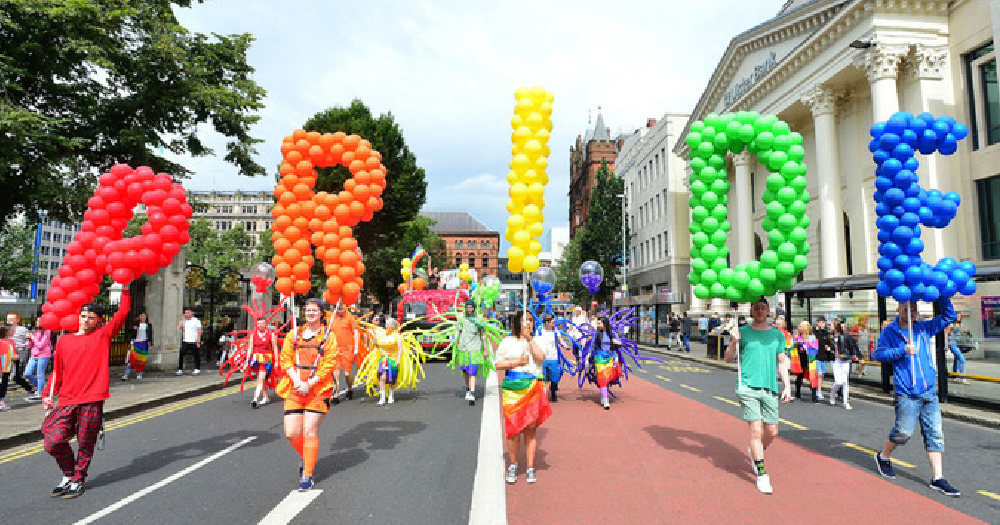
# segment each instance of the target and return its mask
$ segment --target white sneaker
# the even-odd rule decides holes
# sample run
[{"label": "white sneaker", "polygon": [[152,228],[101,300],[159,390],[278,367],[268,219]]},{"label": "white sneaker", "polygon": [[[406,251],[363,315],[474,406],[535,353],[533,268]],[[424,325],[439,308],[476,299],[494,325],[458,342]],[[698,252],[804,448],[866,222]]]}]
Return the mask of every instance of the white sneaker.
[{"label": "white sneaker", "polygon": [[386,399],[383,395],[383,397],[380,397],[380,399],[377,404],[377,406],[381,406],[385,405],[386,401]]},{"label": "white sneaker", "polygon": [[517,477],[517,464],[512,464],[508,466],[506,477],[506,481],[508,484],[512,484],[516,483]]},{"label": "white sneaker", "polygon": [[473,392],[471,391],[467,391],[465,396],[465,400],[468,401],[473,401],[475,400],[475,396]]},{"label": "white sneaker", "polygon": [[387,403],[390,404],[394,404],[394,396],[392,392],[390,392],[388,396]]},{"label": "white sneaker", "polygon": [[201,371],[199,370],[201,369],[195,369],[194,371],[193,369],[192,375],[199,375]]},{"label": "white sneaker", "polygon": [[140,374],[137,374],[136,379],[141,379],[143,378],[143,374],[142,373],[138,373]]},{"label": "white sneaker", "polygon": [[610,409],[610,403],[608,399],[603,399],[602,401],[602,405],[606,411]]},{"label": "white sneaker", "polygon": [[844,406],[845,409],[848,410],[852,410],[852,406],[848,403],[845,403]]},{"label": "white sneaker", "polygon": [[824,398],[824,397],[821,392],[817,392],[817,399],[819,400],[823,400]]},{"label": "white sneaker", "polygon": [[269,403],[269,398],[267,397],[265,397],[259,401],[258,404],[260,407]]},{"label": "white sneaker", "polygon": [[5,411],[10,410],[10,407],[2,400],[0,400],[0,411]]},{"label": "white sneaker", "polygon": [[179,369],[178,369],[175,374],[175,375],[180,376],[184,375],[184,374],[183,370]]},{"label": "white sneaker", "polygon": [[756,485],[759,491],[764,494],[773,494],[773,490],[768,474],[763,474],[765,475],[758,476],[756,481]]},{"label": "white sneaker", "polygon": [[530,483],[534,483],[537,482],[537,479],[534,468],[527,468],[526,471],[526,482],[530,484]]},{"label": "white sneaker", "polygon": [[125,373],[121,378],[122,381],[128,381],[129,379],[129,374]]},{"label": "white sneaker", "polygon": [[831,396],[829,400],[829,402],[831,405],[835,405],[836,404],[836,400],[835,397]]}]

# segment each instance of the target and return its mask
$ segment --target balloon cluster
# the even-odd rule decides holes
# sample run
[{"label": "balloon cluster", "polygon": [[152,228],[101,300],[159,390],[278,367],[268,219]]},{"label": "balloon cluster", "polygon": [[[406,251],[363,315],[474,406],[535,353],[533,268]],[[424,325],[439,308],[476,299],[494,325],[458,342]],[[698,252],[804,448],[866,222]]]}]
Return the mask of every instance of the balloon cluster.
[{"label": "balloon cluster", "polygon": [[401,261],[401,265],[400,274],[404,280],[409,280],[412,274],[412,262],[410,258],[402,258]]},{"label": "balloon cluster", "polygon": [[[363,285],[362,276],[365,270],[352,227],[371,218],[384,205],[381,196],[386,184],[386,168],[381,162],[381,156],[368,141],[342,132],[330,133],[307,132],[299,129],[284,139],[281,149],[284,156],[280,169],[281,179],[275,190],[276,203],[273,209],[272,238],[275,251],[273,262],[277,276],[276,289],[283,295],[307,293],[311,289],[310,274],[314,261],[310,247],[316,246],[316,256],[323,261],[326,275],[326,301],[332,304],[341,300],[348,305],[356,303]],[[315,168],[339,165],[347,166],[352,175],[339,193],[313,192],[317,176]]]},{"label": "balloon cluster", "polygon": [[536,294],[541,296],[549,293],[554,289],[556,280],[555,274],[551,267],[541,267],[533,273],[531,277],[530,282],[532,288]]},{"label": "balloon cluster", "polygon": [[530,88],[521,87],[516,90],[515,114],[512,120],[512,158],[507,179],[510,185],[507,209],[510,214],[504,237],[512,243],[507,252],[509,272],[515,273],[536,271],[540,265],[538,257],[543,246],[537,239],[543,234],[544,189],[548,181],[547,168],[550,149],[547,145],[552,127],[551,118],[553,95],[540,86]]},{"label": "balloon cluster", "polygon": [[[78,311],[82,305],[92,300],[99,293],[101,280],[108,273],[118,283],[126,284],[143,274],[152,275],[171,263],[172,259],[189,240],[189,219],[193,213],[184,188],[165,173],[154,174],[151,168],[143,166],[136,169],[119,164],[100,176],[98,186],[89,201],[80,230],[66,248],[66,254],[56,276],[50,283],[39,323],[47,329],[74,331],[78,329]],[[145,206],[148,220],[142,227],[140,235],[123,239],[123,233],[133,215],[133,208],[140,203]]]},{"label": "balloon cluster", "polygon": [[585,261],[581,266],[578,273],[581,283],[587,288],[589,293],[596,293],[600,290],[600,286],[603,281],[604,272],[602,266],[595,261]]},{"label": "balloon cluster", "polygon": [[266,262],[259,262],[252,270],[250,280],[255,287],[256,293],[264,293],[269,286],[275,282],[276,274],[272,265]]},{"label": "balloon cluster", "polygon": [[469,271],[469,265],[466,263],[462,263],[459,269],[458,276],[461,282],[461,289],[468,289],[471,277]]},{"label": "balloon cluster", "polygon": [[947,156],[957,151],[957,142],[968,136],[968,128],[949,116],[935,117],[927,112],[916,116],[901,111],[872,126],[870,147],[876,167],[875,196],[879,246],[879,282],[876,289],[880,296],[892,297],[899,302],[934,301],[940,298],[949,298],[957,293],[968,295],[976,293],[977,285],[971,279],[977,270],[972,262],[959,263],[951,258],[943,258],[933,267],[920,258],[925,244],[921,239],[920,224],[933,228],[945,228],[956,215],[960,200],[959,194],[952,192],[943,194],[938,190],[926,190],[920,187],[917,172],[919,163],[914,156],[917,151],[926,155],[938,152]]},{"label": "balloon cluster", "polygon": [[482,278],[480,283],[474,291],[474,295],[478,304],[482,305],[488,308],[492,307],[495,300],[500,297],[501,289],[501,281],[495,276],[491,275],[487,275]]},{"label": "balloon cluster", "polygon": [[[801,135],[790,130],[789,125],[775,116],[742,111],[734,114],[709,114],[705,120],[692,123],[686,141],[690,149],[691,178],[689,203],[691,211],[690,231],[692,236],[690,281],[696,296],[703,299],[716,298],[745,302],[789,288],[794,284],[794,279],[806,268],[809,245],[806,240],[810,219],[806,212],[810,196],[807,190],[805,155]],[[761,226],[767,232],[768,246],[759,260],[729,268],[727,262],[728,249],[726,243],[732,226],[727,218],[728,193],[730,188],[727,176],[725,155],[729,152],[740,153],[746,149],[770,172],[762,196],[766,214]]]}]

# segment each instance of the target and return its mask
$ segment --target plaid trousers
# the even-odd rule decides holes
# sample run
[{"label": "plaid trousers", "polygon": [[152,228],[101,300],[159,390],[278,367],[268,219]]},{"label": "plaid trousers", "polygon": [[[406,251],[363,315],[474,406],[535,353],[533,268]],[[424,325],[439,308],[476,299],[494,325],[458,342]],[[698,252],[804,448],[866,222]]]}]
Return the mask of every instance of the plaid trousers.
[{"label": "plaid trousers", "polygon": [[[92,459],[95,446],[102,426],[104,400],[76,405],[58,406],[45,418],[41,428],[44,438],[44,448],[56,461],[64,476],[70,477],[73,482],[83,482],[86,478],[88,469]],[[68,442],[75,436],[78,442],[78,450],[76,458]]]}]

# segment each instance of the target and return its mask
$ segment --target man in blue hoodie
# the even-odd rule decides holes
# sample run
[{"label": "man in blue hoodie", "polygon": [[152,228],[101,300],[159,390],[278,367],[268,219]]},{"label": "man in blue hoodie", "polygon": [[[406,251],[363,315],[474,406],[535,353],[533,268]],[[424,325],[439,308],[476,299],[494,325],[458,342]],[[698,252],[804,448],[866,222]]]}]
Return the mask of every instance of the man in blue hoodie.
[{"label": "man in blue hoodie", "polygon": [[895,395],[895,423],[881,451],[874,456],[879,473],[890,480],[895,478],[890,456],[896,446],[905,444],[913,434],[915,425],[918,420],[932,471],[930,488],[956,498],[961,494],[943,478],[942,454],[944,450],[944,444],[936,381],[937,377],[931,338],[953,322],[957,316],[949,299],[938,299],[941,314],[928,321],[916,321],[919,315],[916,302],[899,304],[897,318],[882,331],[873,358],[892,366]]}]

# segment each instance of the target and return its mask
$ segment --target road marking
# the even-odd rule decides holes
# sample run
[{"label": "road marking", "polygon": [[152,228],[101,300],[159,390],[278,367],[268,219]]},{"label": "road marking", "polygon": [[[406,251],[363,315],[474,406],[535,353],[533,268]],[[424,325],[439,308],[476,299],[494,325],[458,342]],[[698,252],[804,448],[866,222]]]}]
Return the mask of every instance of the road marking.
[{"label": "road marking", "polygon": [[806,427],[798,424],[784,419],[779,418],[779,421],[798,430],[810,430]]},{"label": "road marking", "polygon": [[254,440],[257,436],[251,436],[220,451],[179,472],[120,501],[82,520],[76,522],[76,525],[86,525],[106,516],[132,502],[188,474]]},{"label": "road marking", "polygon": [[[124,418],[105,425],[105,430],[110,431],[118,429],[193,406],[215,399],[238,393],[238,387],[233,386],[217,393],[200,396],[196,398],[153,409],[137,415]],[[0,464],[23,458],[44,451],[44,443],[38,443],[9,452],[0,456]],[[75,437],[71,442],[75,441]]]},{"label": "road marking", "polygon": [[656,375],[657,378],[667,382],[673,381],[669,378],[667,378],[661,375]]},{"label": "road marking", "polygon": [[988,491],[982,490],[978,491],[977,492],[977,493],[993,499],[996,500],[1000,501],[1000,495]]},{"label": "road marking", "polygon": [[312,490],[304,492],[294,490],[287,495],[277,506],[260,521],[260,525],[282,525],[288,523],[323,492],[322,490]]},{"label": "road marking", "polygon": [[716,399],[735,406],[740,406],[740,404],[730,399],[721,397],[719,396],[712,396]]},{"label": "road marking", "polygon": [[671,372],[687,372],[704,373],[708,373],[710,370],[689,365],[680,365],[668,366],[660,365],[659,368]]},{"label": "road marking", "polygon": [[507,525],[506,505],[506,491],[503,475],[505,469],[503,448],[499,385],[497,371],[492,371],[486,380],[484,394],[476,469],[469,516],[469,525]]},{"label": "road marking", "polygon": [[[873,455],[877,452],[876,451],[868,448],[853,444],[854,443],[843,442],[842,445],[860,451]],[[898,459],[891,459],[894,466],[898,465],[907,468],[915,468],[915,465]]]},{"label": "road marking", "polygon": [[682,387],[692,391],[699,392],[701,392],[701,390],[699,389],[685,384],[681,384]]},{"label": "road marking", "polygon": [[649,372],[641,368],[637,368],[638,371],[643,373],[647,373]]}]

